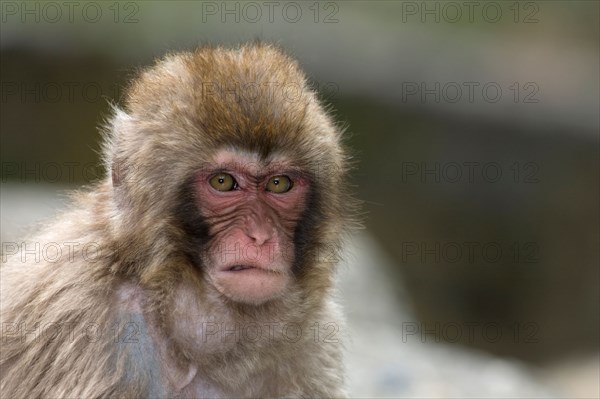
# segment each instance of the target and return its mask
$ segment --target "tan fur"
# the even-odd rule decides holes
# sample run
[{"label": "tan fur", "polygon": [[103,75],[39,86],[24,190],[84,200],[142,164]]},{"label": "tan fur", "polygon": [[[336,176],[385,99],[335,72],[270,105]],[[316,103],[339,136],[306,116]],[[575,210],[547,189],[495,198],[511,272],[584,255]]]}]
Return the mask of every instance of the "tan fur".
[{"label": "tan fur", "polygon": [[[271,45],[256,43],[233,49],[204,47],[192,52],[169,55],[139,75],[127,92],[125,110],[116,109],[107,129],[104,156],[109,175],[90,190],[74,195],[72,207],[30,242],[78,243],[71,260],[64,256],[55,263],[12,254],[1,268],[1,314],[0,391],[2,398],[198,397],[345,397],[341,349],[344,332],[340,311],[332,297],[336,255],[353,204],[345,192],[347,158],[340,142],[341,133],[320,105],[296,62]],[[217,149],[227,147],[290,159],[312,177],[320,208],[318,221],[309,238],[301,275],[283,298],[257,307],[230,302],[207,284],[203,272],[192,266],[181,249],[186,236],[177,221],[175,205],[181,200],[181,185],[208,162]],[[273,338],[256,340],[241,332],[255,325],[272,332]],[[296,98],[276,89],[276,85],[302,89]],[[287,327],[302,328],[297,341],[284,335]],[[81,251],[92,242],[94,260]],[[244,91],[243,84],[253,84],[254,92]],[[51,327],[63,326],[55,337]]]}]

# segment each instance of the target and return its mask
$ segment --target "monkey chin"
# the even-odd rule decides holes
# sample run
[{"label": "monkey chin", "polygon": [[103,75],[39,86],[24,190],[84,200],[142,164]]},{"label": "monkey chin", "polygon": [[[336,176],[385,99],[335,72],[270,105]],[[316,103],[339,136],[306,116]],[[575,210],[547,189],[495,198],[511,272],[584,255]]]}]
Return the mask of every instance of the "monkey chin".
[{"label": "monkey chin", "polygon": [[213,282],[218,291],[233,301],[253,305],[260,305],[272,300],[279,298],[286,290],[290,282],[290,274],[283,270],[275,270],[259,266],[245,265],[233,265],[216,271],[212,277]]}]

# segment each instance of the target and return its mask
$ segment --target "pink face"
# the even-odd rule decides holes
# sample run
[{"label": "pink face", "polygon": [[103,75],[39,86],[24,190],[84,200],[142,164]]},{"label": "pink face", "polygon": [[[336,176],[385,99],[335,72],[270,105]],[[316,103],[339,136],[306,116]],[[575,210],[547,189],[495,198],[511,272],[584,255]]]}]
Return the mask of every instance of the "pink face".
[{"label": "pink face", "polygon": [[214,161],[197,175],[195,182],[199,200],[199,209],[208,226],[212,238],[205,261],[205,266],[212,284],[223,294],[233,300],[246,303],[259,304],[282,295],[292,278],[291,268],[294,260],[294,230],[304,210],[309,186],[308,180],[284,159],[273,159],[265,163],[255,154],[226,150],[222,150],[215,156]]}]

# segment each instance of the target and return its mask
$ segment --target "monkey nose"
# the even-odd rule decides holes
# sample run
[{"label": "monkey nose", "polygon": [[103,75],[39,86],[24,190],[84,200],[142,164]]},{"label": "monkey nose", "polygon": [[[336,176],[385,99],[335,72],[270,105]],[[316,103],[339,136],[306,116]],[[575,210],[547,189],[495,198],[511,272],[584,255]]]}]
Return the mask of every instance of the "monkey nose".
[{"label": "monkey nose", "polygon": [[271,239],[273,235],[273,228],[268,217],[263,220],[257,220],[251,217],[247,219],[246,232],[248,237],[252,239],[256,245],[262,245]]},{"label": "monkey nose", "polygon": [[270,229],[266,226],[257,227],[250,229],[248,229],[247,234],[255,243],[255,244],[259,246],[270,240],[272,236]]}]

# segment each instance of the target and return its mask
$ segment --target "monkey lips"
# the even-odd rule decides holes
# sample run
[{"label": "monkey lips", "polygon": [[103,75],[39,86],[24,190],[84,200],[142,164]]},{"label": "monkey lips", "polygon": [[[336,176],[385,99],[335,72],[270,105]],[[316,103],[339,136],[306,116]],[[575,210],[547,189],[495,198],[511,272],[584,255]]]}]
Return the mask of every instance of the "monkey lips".
[{"label": "monkey lips", "polygon": [[288,271],[282,268],[273,267],[272,265],[267,266],[256,264],[238,264],[221,267],[213,276],[213,283],[219,291],[235,300],[248,303],[259,304],[269,300],[280,296],[285,290],[289,283],[290,277]]}]

